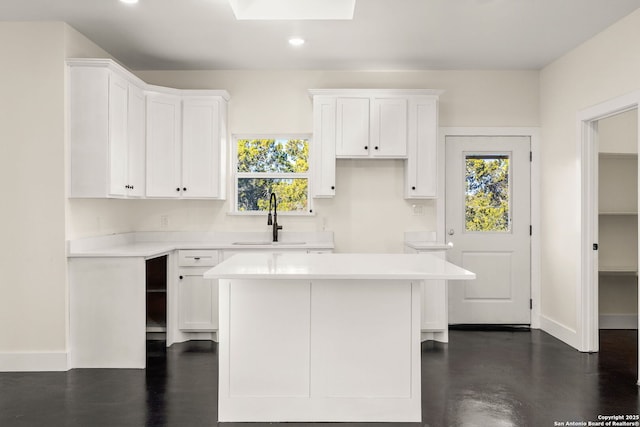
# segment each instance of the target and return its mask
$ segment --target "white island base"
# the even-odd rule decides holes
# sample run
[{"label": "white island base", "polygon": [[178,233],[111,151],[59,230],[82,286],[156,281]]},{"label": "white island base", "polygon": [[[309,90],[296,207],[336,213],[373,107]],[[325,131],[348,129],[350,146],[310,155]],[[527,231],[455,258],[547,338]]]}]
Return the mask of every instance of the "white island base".
[{"label": "white island base", "polygon": [[[420,283],[428,277],[471,279],[473,274],[429,255],[350,255],[344,254],[306,255],[248,254],[237,255],[209,271],[204,277],[219,279],[220,322],[219,327],[219,375],[218,418],[219,422],[276,422],[289,421],[312,422],[421,422],[420,317]],[[430,275],[420,271],[431,267]]]}]

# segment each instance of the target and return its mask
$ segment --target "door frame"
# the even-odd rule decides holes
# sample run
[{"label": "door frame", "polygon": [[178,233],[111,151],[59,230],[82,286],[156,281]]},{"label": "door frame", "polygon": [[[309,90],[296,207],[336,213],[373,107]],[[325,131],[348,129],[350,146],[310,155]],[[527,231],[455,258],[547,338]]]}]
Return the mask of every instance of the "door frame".
[{"label": "door frame", "polygon": [[[578,336],[578,350],[585,352],[597,352],[599,348],[598,268],[598,252],[592,248],[598,241],[598,157],[597,122],[602,119],[637,108],[640,120],[640,91],[635,91],[578,111],[577,116],[577,148],[580,167],[581,207],[581,249],[576,297]],[[640,148],[640,122],[639,120],[638,139],[637,144]],[[640,355],[638,363],[640,369]]]},{"label": "door frame", "polygon": [[437,224],[437,241],[445,244],[445,219],[445,168],[446,164],[445,151],[446,138],[458,136],[507,136],[522,136],[530,138],[530,146],[532,157],[530,173],[531,186],[530,201],[532,233],[531,238],[531,298],[532,302],[531,317],[531,328],[540,329],[540,243],[539,239],[540,233],[540,152],[540,129],[536,127],[440,127],[438,147],[438,194],[436,210]]}]

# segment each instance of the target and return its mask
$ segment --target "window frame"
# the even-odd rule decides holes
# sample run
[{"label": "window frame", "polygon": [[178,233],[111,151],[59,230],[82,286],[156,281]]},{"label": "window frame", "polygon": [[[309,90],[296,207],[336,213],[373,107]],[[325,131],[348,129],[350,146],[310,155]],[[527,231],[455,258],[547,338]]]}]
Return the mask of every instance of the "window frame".
[{"label": "window frame", "polygon": [[[246,216],[263,216],[268,213],[265,211],[239,211],[237,206],[238,200],[238,183],[240,178],[264,178],[287,179],[307,179],[307,209],[305,212],[293,211],[278,211],[278,215],[287,216],[314,216],[312,191],[312,174],[311,170],[313,166],[312,158],[313,154],[312,134],[304,133],[295,134],[269,133],[261,133],[259,134],[233,134],[230,139],[231,141],[231,171],[233,188],[229,213],[233,215]],[[259,172],[238,172],[238,150],[237,141],[247,139],[303,139],[308,141],[309,147],[308,168],[306,173]]]}]

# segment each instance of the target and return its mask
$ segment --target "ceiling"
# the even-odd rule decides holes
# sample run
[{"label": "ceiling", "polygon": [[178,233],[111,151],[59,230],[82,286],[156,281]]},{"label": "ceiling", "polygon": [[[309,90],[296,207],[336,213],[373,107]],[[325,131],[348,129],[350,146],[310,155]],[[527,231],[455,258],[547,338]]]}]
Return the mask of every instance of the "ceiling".
[{"label": "ceiling", "polygon": [[[135,70],[190,69],[295,69],[362,70],[471,69],[540,69],[573,48],[640,7],[640,0],[357,0],[354,19],[335,21],[319,20],[237,21],[227,0],[141,0],[135,5],[124,4],[117,0],[1,0],[0,21],[63,20],[92,40],[129,68]],[[293,36],[303,37],[307,42],[301,47],[290,46],[286,41]]]}]

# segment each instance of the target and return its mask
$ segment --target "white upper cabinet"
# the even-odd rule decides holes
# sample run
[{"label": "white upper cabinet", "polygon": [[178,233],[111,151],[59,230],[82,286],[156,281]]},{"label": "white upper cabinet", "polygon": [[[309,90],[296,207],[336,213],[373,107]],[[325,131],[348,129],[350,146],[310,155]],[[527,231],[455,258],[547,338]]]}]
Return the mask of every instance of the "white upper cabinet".
[{"label": "white upper cabinet", "polygon": [[182,173],[183,197],[198,198],[225,198],[224,188],[226,141],[226,101],[220,97],[204,97],[187,97],[183,99],[182,156]]},{"label": "white upper cabinet", "polygon": [[145,114],[144,95],[141,88],[143,83],[110,60],[68,60],[69,147],[70,178],[69,183],[69,197],[101,198],[108,197],[140,197],[144,195],[144,155],[145,145],[144,126]]},{"label": "white upper cabinet", "polygon": [[372,155],[379,157],[401,157],[403,158],[407,156],[408,129],[408,98],[382,98],[376,97],[372,99],[371,122],[371,145],[369,148]]},{"label": "white upper cabinet", "polygon": [[160,198],[206,198],[219,199],[224,198],[226,130],[226,97],[219,95],[210,95],[205,91],[198,91],[198,95],[192,91],[182,91],[178,94],[151,92],[147,94],[147,197]]},{"label": "white upper cabinet", "polygon": [[414,90],[374,89],[370,90],[350,89],[320,89],[308,91],[313,97],[314,119],[314,130],[312,158],[314,167],[313,174],[313,197],[331,197],[335,195],[335,159],[340,158],[377,158],[406,159],[404,198],[437,198],[437,171],[438,97],[442,91],[421,89]]},{"label": "white upper cabinet", "polygon": [[225,198],[227,111],[228,92],[221,90],[182,90],[148,85],[110,59],[68,59],[68,79],[69,177],[69,197],[100,198],[110,197],[121,198],[206,198],[221,199]]},{"label": "white upper cabinet", "polygon": [[168,198],[179,197],[182,191],[181,172],[181,140],[180,136],[181,112],[181,100],[180,96],[158,93],[147,93],[147,116],[146,127],[147,131],[146,172],[146,197],[155,197]]},{"label": "white upper cabinet", "polygon": [[367,97],[353,97],[345,98],[341,97],[336,99],[336,104],[337,116],[336,120],[337,126],[337,133],[335,137],[335,148],[336,156],[353,158],[369,156],[370,132],[370,99]]},{"label": "white upper cabinet", "polygon": [[146,156],[146,108],[144,91],[138,87],[129,85],[128,94],[128,118],[127,127],[128,149],[127,159],[128,159],[128,196],[143,197],[145,194],[145,186],[146,178],[145,174]]},{"label": "white upper cabinet", "polygon": [[368,96],[360,96],[336,97],[336,121],[337,125],[335,141],[337,158],[362,158],[373,157],[406,158],[407,154],[407,126],[408,121],[407,98]]},{"label": "white upper cabinet", "polygon": [[437,97],[419,97],[410,100],[409,115],[409,142],[408,147],[409,151],[405,171],[405,198],[411,199],[428,198],[437,198],[438,154],[437,148],[438,132],[438,118]]},{"label": "white upper cabinet", "polygon": [[323,197],[332,197],[335,195],[336,165],[336,146],[335,142],[336,128],[336,99],[332,97],[316,96],[313,100],[313,109],[314,121],[313,138],[311,146],[312,182],[312,197],[320,198]]}]

